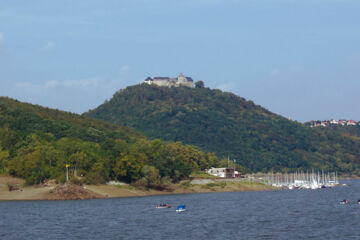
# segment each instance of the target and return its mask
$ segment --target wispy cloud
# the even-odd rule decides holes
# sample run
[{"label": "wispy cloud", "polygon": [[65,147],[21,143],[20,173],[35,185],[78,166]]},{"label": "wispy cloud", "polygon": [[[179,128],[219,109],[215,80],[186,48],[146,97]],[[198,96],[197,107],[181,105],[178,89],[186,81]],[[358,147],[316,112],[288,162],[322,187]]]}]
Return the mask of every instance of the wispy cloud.
[{"label": "wispy cloud", "polygon": [[0,57],[5,57],[7,60],[13,56],[12,52],[7,47],[5,43],[6,43],[6,38],[5,38],[3,33],[1,31],[0,34]]},{"label": "wispy cloud", "polygon": [[217,86],[217,88],[223,91],[231,91],[235,88],[235,84],[231,82],[227,82],[229,83],[224,83]]},{"label": "wispy cloud", "polygon": [[127,65],[125,65],[121,67],[120,70],[120,74],[123,74],[129,71],[130,69],[131,68]]},{"label": "wispy cloud", "polygon": [[46,4],[42,4],[44,8],[50,11],[43,11],[42,14],[37,14],[28,10],[36,4],[28,2],[24,2],[17,7],[9,7],[3,6],[5,7],[0,8],[0,19],[10,19],[16,22],[21,23],[41,24],[45,23],[58,24],[68,24],[85,25],[93,24],[93,22],[84,17],[80,15],[75,15],[57,14],[59,10],[52,11],[49,6],[51,6],[51,9],[56,9],[56,5],[58,4],[58,7],[63,7],[63,3],[57,2],[55,1],[50,3],[50,1]]},{"label": "wispy cloud", "polygon": [[1,47],[4,41],[4,37],[2,32],[0,32],[0,45]]},{"label": "wispy cloud", "polygon": [[43,83],[37,84],[26,82],[24,82],[16,83],[14,87],[18,90],[23,90],[32,93],[46,93],[53,89],[62,88],[70,89],[81,88],[96,88],[100,82],[102,80],[101,79],[97,77],[93,77],[91,78],[75,80],[64,80],[66,81],[51,80]]},{"label": "wispy cloud", "polygon": [[67,80],[60,83],[61,86],[64,86],[70,88],[78,88],[93,87],[97,87],[101,80],[99,77],[94,77],[90,78],[77,80]]},{"label": "wispy cloud", "polygon": [[45,88],[53,88],[59,85],[59,81],[55,80],[49,80],[51,81],[47,81],[44,85]]},{"label": "wispy cloud", "polygon": [[52,42],[47,42],[44,46],[39,49],[42,51],[48,51],[54,48],[55,46],[56,45]]},{"label": "wispy cloud", "polygon": [[272,69],[270,73],[270,76],[275,76],[280,74],[280,70],[276,69]]},{"label": "wispy cloud", "polygon": [[15,83],[14,88],[15,91],[18,92],[23,92],[31,95],[36,94],[43,94],[47,92],[48,90],[48,89],[52,88],[51,84],[46,84],[48,83],[42,84],[35,84],[27,82],[18,82],[20,83]]}]

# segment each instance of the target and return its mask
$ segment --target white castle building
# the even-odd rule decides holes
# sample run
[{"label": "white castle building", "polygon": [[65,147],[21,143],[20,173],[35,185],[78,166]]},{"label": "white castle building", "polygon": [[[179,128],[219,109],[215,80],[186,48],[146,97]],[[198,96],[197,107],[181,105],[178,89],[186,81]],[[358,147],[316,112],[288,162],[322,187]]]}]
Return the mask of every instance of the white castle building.
[{"label": "white castle building", "polygon": [[194,88],[194,83],[191,77],[185,77],[181,72],[177,78],[161,77],[156,77],[152,78],[150,77],[146,78],[144,82],[147,84],[151,85],[153,84],[158,86],[175,87],[184,86]]}]

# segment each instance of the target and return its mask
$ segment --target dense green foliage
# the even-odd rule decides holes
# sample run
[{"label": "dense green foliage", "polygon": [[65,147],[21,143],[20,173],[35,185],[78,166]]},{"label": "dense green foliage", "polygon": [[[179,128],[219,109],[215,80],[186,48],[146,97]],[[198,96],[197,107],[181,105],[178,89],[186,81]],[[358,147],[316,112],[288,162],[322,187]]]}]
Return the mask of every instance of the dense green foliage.
[{"label": "dense green foliage", "polygon": [[194,146],[186,146],[178,142],[171,142],[167,143],[159,140],[150,140],[128,127],[121,127],[113,124],[79,115],[19,102],[8,98],[0,97],[0,171],[8,173],[14,176],[25,178],[28,184],[38,183],[49,178],[54,178],[61,181],[65,181],[65,164],[70,164],[70,174],[72,178],[89,183],[103,183],[111,179],[133,182],[143,179],[149,179],[147,186],[152,187],[154,179],[160,183],[165,182],[170,178],[175,181],[185,178],[194,170],[204,169],[212,165],[218,165],[218,160],[214,154],[204,153]]},{"label": "dense green foliage", "polygon": [[335,170],[345,173],[354,172],[358,170],[360,162],[360,140],[359,135],[343,132],[329,130],[313,129],[275,114],[253,103],[233,94],[203,87],[193,88],[180,87],[176,88],[170,88],[141,84],[117,91],[111,99],[85,115],[111,122],[133,127],[149,137],[181,142],[195,145],[206,151],[214,152],[221,157],[229,157],[250,171],[291,171],[297,169],[314,169]]}]

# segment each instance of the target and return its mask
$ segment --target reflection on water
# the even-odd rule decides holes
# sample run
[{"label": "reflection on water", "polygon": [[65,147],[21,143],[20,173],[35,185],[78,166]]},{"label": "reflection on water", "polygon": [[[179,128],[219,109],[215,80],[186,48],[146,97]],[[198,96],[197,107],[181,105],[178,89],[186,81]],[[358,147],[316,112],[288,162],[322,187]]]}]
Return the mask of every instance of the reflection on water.
[{"label": "reflection on water", "polygon": [[[360,239],[360,205],[356,203],[360,196],[360,181],[348,181],[350,187],[339,187],[331,189],[307,190],[224,193],[215,193],[128,198],[72,201],[34,201],[0,202],[0,239],[310,239]],[[181,214],[175,213],[175,205],[186,204],[187,210]],[[155,209],[155,205],[163,202],[171,204],[174,208],[164,209]],[[340,205],[339,201],[345,198],[353,202],[348,205]]]}]

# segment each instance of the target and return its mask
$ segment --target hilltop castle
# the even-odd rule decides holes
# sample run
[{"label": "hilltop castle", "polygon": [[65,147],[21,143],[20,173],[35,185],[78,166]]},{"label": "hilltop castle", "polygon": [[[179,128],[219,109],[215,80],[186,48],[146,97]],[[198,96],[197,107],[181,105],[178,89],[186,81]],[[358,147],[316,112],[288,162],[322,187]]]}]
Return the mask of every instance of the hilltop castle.
[{"label": "hilltop castle", "polygon": [[150,77],[146,78],[144,82],[147,84],[151,85],[153,84],[158,86],[175,87],[184,86],[192,88],[194,88],[194,83],[191,77],[185,77],[181,72],[177,78],[161,77],[156,77],[152,78]]}]

